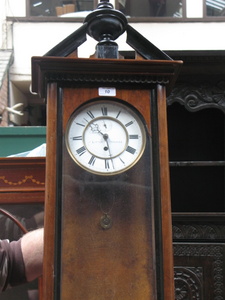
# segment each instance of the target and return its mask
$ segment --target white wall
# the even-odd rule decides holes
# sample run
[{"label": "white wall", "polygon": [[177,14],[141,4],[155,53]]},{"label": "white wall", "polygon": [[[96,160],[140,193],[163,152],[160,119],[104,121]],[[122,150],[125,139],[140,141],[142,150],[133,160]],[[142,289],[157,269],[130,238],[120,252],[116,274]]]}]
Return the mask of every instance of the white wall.
[{"label": "white wall", "polygon": [[[26,15],[26,0],[4,0],[5,4],[6,11],[6,15],[9,17],[25,17]],[[2,0],[1,0],[2,2],[4,1]]]},{"label": "white wall", "polygon": [[4,5],[3,1],[0,1],[0,23],[1,27],[0,32],[0,48],[2,48],[3,34],[3,25],[5,17],[5,14]]},{"label": "white wall", "polygon": [[[156,46],[162,50],[225,50],[225,44],[223,36],[225,29],[225,22],[209,22],[205,23],[197,22],[171,22],[169,23],[131,23],[131,25]],[[57,22],[53,23],[38,22],[15,22],[12,26],[13,39],[12,43],[14,50],[14,62],[11,69],[11,75],[14,77],[20,76],[25,78],[30,77],[31,69],[31,56],[41,56],[81,26],[83,23],[61,23]],[[0,25],[2,21],[4,26],[5,16],[16,16],[21,17],[25,16],[26,8],[26,0],[0,0]],[[203,7],[202,0],[187,0],[187,12],[193,17],[193,13],[201,16]],[[88,37],[88,42],[84,43],[79,49],[79,56],[86,57],[94,53],[96,42],[92,39]],[[120,50],[126,50],[130,49],[126,42],[126,36],[125,34],[117,40]],[[10,29],[7,38],[0,29],[0,39],[1,45],[7,41],[9,49],[10,33]],[[109,1],[114,4],[115,0]],[[9,27],[12,25],[9,22]]]},{"label": "white wall", "polygon": [[31,56],[42,56],[53,47],[83,24],[79,24],[57,23],[47,23],[43,22],[39,23],[34,22],[30,23],[23,23],[16,22],[13,26],[14,48],[14,62],[11,68],[11,73],[16,75],[18,74],[26,76],[26,75],[30,75],[31,69]]},{"label": "white wall", "polygon": [[197,22],[184,22],[182,23],[151,23],[147,25],[143,24],[144,23],[133,24],[136,30],[143,34],[145,37],[162,50],[225,50],[225,43],[223,39],[223,33],[225,29],[225,22],[209,22],[205,23]]},{"label": "white wall", "polygon": [[[204,23],[197,22],[193,23],[133,23],[131,25],[156,46],[162,50],[225,50],[225,43],[222,37],[225,30],[225,22]],[[17,22],[13,24],[14,50],[14,63],[11,69],[12,74],[28,75],[29,77],[31,70],[31,56],[41,56],[82,25],[82,23],[31,23]],[[84,43],[79,49],[79,57],[89,57],[95,50],[96,41],[88,37],[88,42]],[[120,50],[125,50],[130,49],[126,42],[126,36],[125,34],[117,40]]]},{"label": "white wall", "polygon": [[186,10],[187,18],[199,18],[203,17],[203,0],[186,0]]}]

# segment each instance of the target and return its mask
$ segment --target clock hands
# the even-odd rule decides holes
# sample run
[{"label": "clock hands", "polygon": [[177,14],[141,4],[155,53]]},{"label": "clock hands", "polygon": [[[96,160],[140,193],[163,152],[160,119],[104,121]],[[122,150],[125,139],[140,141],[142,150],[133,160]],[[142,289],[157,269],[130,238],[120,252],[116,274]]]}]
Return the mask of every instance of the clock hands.
[{"label": "clock hands", "polygon": [[[109,145],[108,138],[109,138],[108,134],[103,134],[103,137],[106,142],[109,153],[109,156],[112,157],[112,156]],[[113,168],[114,170],[114,163],[111,157],[111,160]]]},{"label": "clock hands", "polygon": [[146,141],[145,134],[145,129],[141,121],[136,113],[126,105],[119,102],[104,99],[80,108],[74,114],[68,124],[67,131],[67,147],[72,158],[75,162],[88,172],[103,175],[113,175],[121,173],[129,169],[139,160],[143,153]]},{"label": "clock hands", "polygon": [[[99,128],[99,124],[93,123],[91,124],[90,125],[92,132],[97,132],[102,135],[104,140],[106,143],[106,147],[104,147],[105,152],[106,151],[109,151],[109,156],[111,159],[113,170],[114,168],[114,163],[112,157],[112,155],[109,144],[109,135],[107,133],[103,133]],[[104,127],[107,128],[107,126],[104,120]]]},{"label": "clock hands", "polygon": [[88,126],[90,126],[92,132],[97,132],[102,134],[103,135],[101,131],[99,129],[99,125],[94,123],[92,123]]}]

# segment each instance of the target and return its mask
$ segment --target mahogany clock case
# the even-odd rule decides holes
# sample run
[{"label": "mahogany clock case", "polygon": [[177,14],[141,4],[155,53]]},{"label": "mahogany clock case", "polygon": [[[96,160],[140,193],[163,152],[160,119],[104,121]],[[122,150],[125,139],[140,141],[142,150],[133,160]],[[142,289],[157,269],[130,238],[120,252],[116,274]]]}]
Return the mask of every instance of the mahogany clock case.
[{"label": "mahogany clock case", "polygon": [[[181,66],[181,62],[155,60],[149,61],[139,60],[79,59],[52,57],[33,57],[32,62],[33,90],[47,99],[47,146],[46,169],[45,226],[45,237],[43,287],[44,300],[91,299],[149,299],[153,300],[170,299],[174,296],[173,282],[174,278],[173,267],[171,214],[169,188],[166,106],[166,94],[171,89]],[[91,100],[102,98],[98,91],[100,87],[107,87],[116,89],[116,94],[108,99],[122,102],[137,111],[143,121],[146,133],[146,143],[145,150],[140,159],[131,168],[120,174],[109,176],[101,176],[91,173],[77,165],[68,152],[65,141],[66,129],[71,116],[77,108]]]},{"label": "mahogany clock case", "polygon": [[[57,206],[61,221],[58,225],[61,233],[60,248],[58,252],[61,262],[58,275],[61,299],[66,299],[70,297],[90,299],[111,299],[113,294],[117,299],[135,299],[147,298],[152,299],[156,293],[155,268],[154,212],[152,192],[151,148],[151,140],[149,118],[150,114],[149,107],[145,102],[149,100],[149,91],[147,97],[143,97],[143,90],[141,105],[137,100],[140,96],[140,92],[121,89],[117,89],[117,96],[115,100],[122,99],[128,106],[132,105],[146,116],[148,125],[142,116],[145,123],[147,141],[144,153],[138,162],[127,171],[117,175],[109,176],[96,175],[84,170],[71,159],[65,144],[65,132],[71,114],[82,104],[91,99],[100,100],[97,87],[92,89],[76,88],[69,88],[59,89],[60,98],[63,119],[58,129],[58,138],[62,138],[62,143],[56,143],[63,146],[57,150],[61,158],[58,173],[63,175],[58,181],[62,183],[58,197]],[[79,286],[79,289],[74,289],[73,286]]]}]

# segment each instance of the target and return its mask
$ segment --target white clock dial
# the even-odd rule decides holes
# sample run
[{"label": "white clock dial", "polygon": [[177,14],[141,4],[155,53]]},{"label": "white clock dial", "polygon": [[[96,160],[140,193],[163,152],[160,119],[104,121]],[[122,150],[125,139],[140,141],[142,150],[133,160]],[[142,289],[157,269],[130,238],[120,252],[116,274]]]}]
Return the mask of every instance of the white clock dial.
[{"label": "white clock dial", "polygon": [[146,140],[145,130],[142,122],[136,112],[128,106],[118,101],[106,100],[100,100],[84,105],[74,112],[69,121],[66,132],[66,143],[69,153],[76,163],[86,170],[93,173],[101,175],[111,175],[120,173],[132,167],[139,159],[144,151]]}]

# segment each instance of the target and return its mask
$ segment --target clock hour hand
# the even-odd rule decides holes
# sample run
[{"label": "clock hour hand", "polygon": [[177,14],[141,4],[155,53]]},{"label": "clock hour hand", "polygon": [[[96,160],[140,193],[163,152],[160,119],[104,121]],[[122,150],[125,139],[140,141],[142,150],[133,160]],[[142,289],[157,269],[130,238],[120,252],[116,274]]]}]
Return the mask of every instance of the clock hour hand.
[{"label": "clock hour hand", "polygon": [[103,135],[101,131],[99,129],[99,125],[94,123],[90,124],[90,125],[92,133],[93,132],[97,132]]}]

